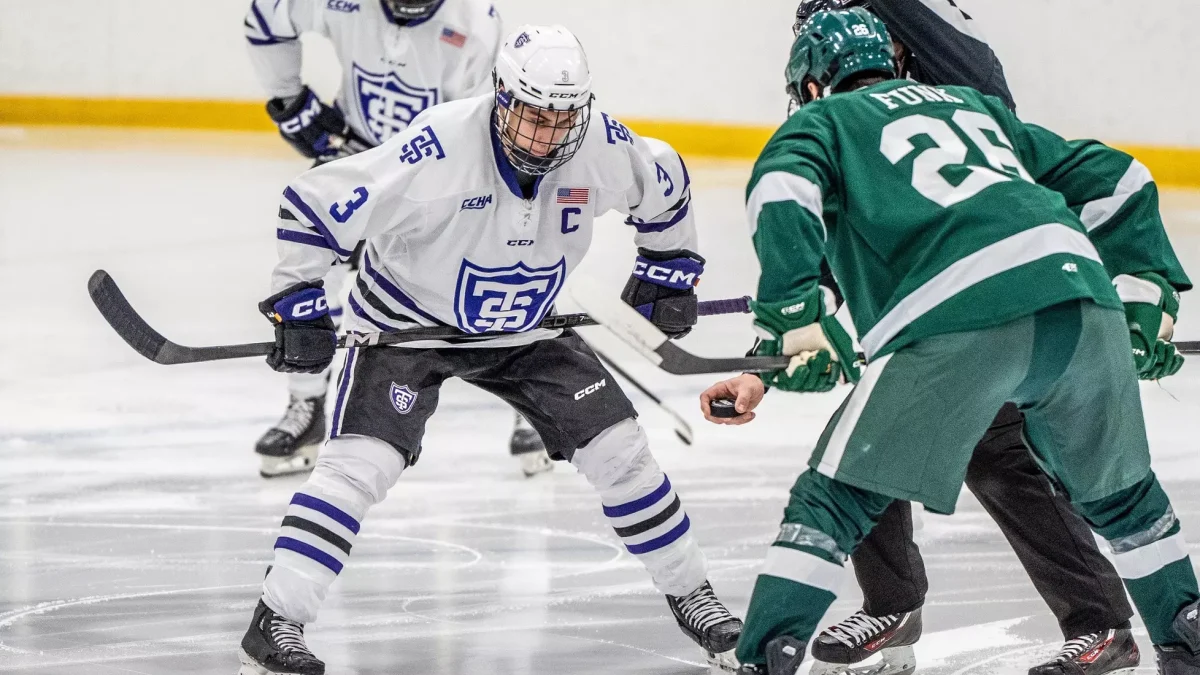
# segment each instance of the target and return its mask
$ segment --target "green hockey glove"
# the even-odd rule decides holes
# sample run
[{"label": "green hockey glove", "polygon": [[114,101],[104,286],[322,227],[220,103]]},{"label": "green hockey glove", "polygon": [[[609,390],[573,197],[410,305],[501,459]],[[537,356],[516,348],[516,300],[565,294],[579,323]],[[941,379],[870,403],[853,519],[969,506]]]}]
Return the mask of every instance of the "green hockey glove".
[{"label": "green hockey glove", "polygon": [[[1125,302],[1125,311],[1136,369],[1140,379],[1155,380],[1175,374],[1181,369],[1184,359],[1171,342],[1179,306],[1178,292],[1160,275],[1153,273],[1144,273],[1132,276],[1118,278],[1118,289],[1123,298],[1138,298]],[[1148,299],[1154,296],[1159,297],[1157,302],[1141,301],[1142,296]]]},{"label": "green hockey glove", "polygon": [[1184,356],[1178,353],[1174,344],[1163,340],[1158,340],[1155,345],[1154,366],[1145,374],[1139,376],[1143,379],[1152,380],[1158,380],[1178,373],[1184,362]]},{"label": "green hockey glove", "polygon": [[820,392],[829,391],[840,382],[856,383],[861,377],[852,340],[838,320],[826,310],[834,305],[832,293],[818,286],[814,291],[801,297],[774,303],[753,303],[756,330],[762,338],[755,352],[760,355],[785,355],[793,357],[787,368],[761,374],[765,385],[792,392]]}]

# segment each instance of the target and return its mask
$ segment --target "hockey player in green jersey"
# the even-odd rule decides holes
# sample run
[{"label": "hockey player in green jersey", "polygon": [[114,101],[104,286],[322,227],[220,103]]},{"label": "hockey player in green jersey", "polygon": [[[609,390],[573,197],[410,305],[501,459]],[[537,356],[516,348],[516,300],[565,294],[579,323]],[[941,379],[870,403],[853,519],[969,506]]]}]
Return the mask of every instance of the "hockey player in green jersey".
[{"label": "hockey player in green jersey", "polygon": [[[822,434],[806,472],[795,482],[781,528],[756,584],[738,651],[744,674],[793,675],[820,618],[835,599],[845,560],[894,499],[909,499],[942,514],[953,512],[972,448],[1004,400],[1019,403],[1042,465],[1065,489],[1079,512],[1113,548],[1115,564],[1146,624],[1164,675],[1200,674],[1200,595],[1173,510],[1151,469],[1136,374],[1174,371],[1182,364],[1169,342],[1180,291],[1191,288],[1156,218],[1114,230],[1101,227],[1119,208],[1156,207],[1152,188],[1075,214],[1069,206],[1095,200],[1096,183],[1122,179],[1113,154],[1098,144],[1070,143],[1048,131],[1019,121],[1000,101],[964,87],[930,87],[896,79],[891,42],[882,24],[863,9],[816,14],[797,38],[787,72],[790,93],[803,106],[772,138],[755,166],[746,197],[751,229],[762,267],[755,322],[763,337],[758,352],[793,356],[788,369],[758,376],[744,375],[712,386],[701,399],[737,398],[738,423],[750,421],[767,385],[789,391],[827,391],[840,380],[858,383]],[[850,338],[832,315],[817,280],[824,256],[841,286],[869,365],[859,371]]]}]

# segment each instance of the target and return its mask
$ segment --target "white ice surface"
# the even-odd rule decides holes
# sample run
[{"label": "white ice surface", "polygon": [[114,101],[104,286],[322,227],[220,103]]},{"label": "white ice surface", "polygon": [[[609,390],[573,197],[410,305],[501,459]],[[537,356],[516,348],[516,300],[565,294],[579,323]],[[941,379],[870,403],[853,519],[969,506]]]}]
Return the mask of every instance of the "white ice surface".
[{"label": "white ice surface", "polygon": [[[30,673],[231,673],[280,517],[300,479],[260,480],[251,446],[286,401],[283,380],[258,360],[166,367],[146,362],[117,338],[89,304],[85,282],[95,268],[108,269],[151,323],[175,341],[196,345],[269,339],[271,332],[254,308],[265,294],[274,254],[273,217],[280,188],[305,165],[263,137],[0,129],[0,285],[9,297],[0,347],[0,671]],[[497,399],[452,382],[429,428],[421,461],[368,519],[353,556],[309,638],[335,674],[699,673],[699,653],[675,628],[665,604],[606,526],[589,486],[568,467],[526,482],[506,453],[509,414]],[[598,328],[585,333],[685,415],[697,430],[694,447],[677,443],[667,418],[633,392],[656,454],[676,484],[712,564],[711,581],[735,611],[744,613],[757,565],[775,531],[787,490],[844,390],[825,395],[768,397],[755,424],[737,429],[705,426],[694,398],[711,377],[674,378],[653,369]],[[951,518],[925,515],[920,535],[931,583],[918,659],[930,674],[1019,673],[1057,647],[1056,625],[996,528],[967,494]],[[756,272],[740,208],[747,165],[697,165],[692,168],[703,251],[710,261],[699,294],[708,299],[753,293]],[[1200,402],[1200,365],[1191,364],[1176,378],[1143,388],[1156,464],[1190,533],[1200,512],[1200,465],[1195,438]],[[631,235],[616,216],[603,220],[586,267],[618,293],[632,262]],[[1200,270],[1200,195],[1176,192],[1163,198],[1178,250],[1193,272]],[[709,318],[683,344],[709,355],[740,355],[751,338],[747,319]],[[839,619],[857,607],[859,595],[851,582],[825,621]],[[1200,336],[1186,295],[1179,336]]]}]

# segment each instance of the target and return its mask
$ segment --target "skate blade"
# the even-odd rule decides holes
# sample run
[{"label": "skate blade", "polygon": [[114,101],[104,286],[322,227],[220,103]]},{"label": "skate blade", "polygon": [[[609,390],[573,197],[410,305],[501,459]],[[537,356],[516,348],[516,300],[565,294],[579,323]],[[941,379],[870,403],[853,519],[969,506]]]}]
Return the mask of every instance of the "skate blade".
[{"label": "skate blade", "polygon": [[536,452],[519,455],[522,472],[526,478],[531,478],[539,474],[549,472],[554,469],[554,463],[545,451],[540,451]]},{"label": "skate blade", "polygon": [[733,673],[737,671],[740,665],[735,656],[735,650],[730,650],[722,653],[705,652],[707,662],[709,666],[709,671],[714,675],[718,673],[725,672]]},{"label": "skate blade", "polygon": [[916,669],[916,663],[915,654],[911,646],[903,646],[882,649],[877,658],[854,664],[845,664],[831,663],[815,660],[810,671],[809,675],[912,675]]},{"label": "skate blade", "polygon": [[300,448],[292,455],[285,457],[277,457],[260,455],[260,476],[264,478],[270,478],[311,472],[315,466],[320,444],[312,444]]},{"label": "skate blade", "polygon": [[237,675],[272,675],[268,670],[261,666],[250,657],[243,649],[239,648],[239,659],[241,666],[238,671]]}]

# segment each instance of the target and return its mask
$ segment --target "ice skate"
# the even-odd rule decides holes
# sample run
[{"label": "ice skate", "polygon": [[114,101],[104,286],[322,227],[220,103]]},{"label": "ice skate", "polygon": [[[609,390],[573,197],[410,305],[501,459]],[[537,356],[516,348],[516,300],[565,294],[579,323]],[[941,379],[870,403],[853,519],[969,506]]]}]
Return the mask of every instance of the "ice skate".
[{"label": "ice skate", "polygon": [[538,474],[553,471],[553,462],[546,452],[544,444],[537,431],[533,428],[525,417],[519,413],[515,413],[514,427],[510,441],[510,453],[519,460],[522,471],[526,478],[530,478]]},{"label": "ice skate", "polygon": [[1157,662],[1157,675],[1200,675],[1200,654],[1194,654],[1182,647],[1155,647]]},{"label": "ice skate", "polygon": [[325,439],[326,429],[325,410],[325,395],[301,400],[293,396],[289,398],[288,406],[282,418],[260,438],[255,447],[255,452],[261,457],[260,476],[267,478],[309,472],[314,468],[319,448]]},{"label": "ice skate", "polygon": [[733,672],[738,666],[732,652],[742,631],[742,621],[731,614],[717,598],[710,584],[706,581],[702,586],[685,596],[666,596],[669,605],[681,629],[704,650],[710,666]]},{"label": "ice skate", "polygon": [[260,599],[254,613],[252,623],[242,640],[239,652],[240,668],[237,675],[325,675],[325,664],[310,652],[305,643],[302,624],[289,620],[273,611]]},{"label": "ice skate", "polygon": [[[811,675],[909,675],[916,670],[915,655],[911,646],[919,640],[922,631],[921,610],[911,612],[874,617],[860,610],[841,622],[820,633],[812,643],[813,664]],[[869,664],[861,663],[879,654],[880,659]]]},{"label": "ice skate", "polygon": [[1058,654],[1047,662],[1033,667],[1029,671],[1029,675],[1102,675],[1112,673],[1130,675],[1140,662],[1140,653],[1130,629],[1110,629],[1085,635],[1066,641]]},{"label": "ice skate", "polygon": [[1174,620],[1172,626],[1177,635],[1186,641],[1187,645],[1155,647],[1157,661],[1158,675],[1200,675],[1200,600],[1182,608]]}]

